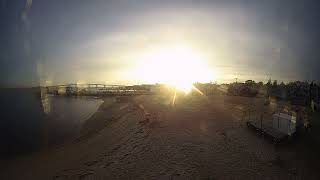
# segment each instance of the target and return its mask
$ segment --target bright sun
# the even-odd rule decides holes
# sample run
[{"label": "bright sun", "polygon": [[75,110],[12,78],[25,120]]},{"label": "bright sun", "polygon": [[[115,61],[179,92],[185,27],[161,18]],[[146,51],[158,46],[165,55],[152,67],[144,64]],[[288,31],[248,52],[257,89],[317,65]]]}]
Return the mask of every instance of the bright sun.
[{"label": "bright sun", "polygon": [[198,82],[207,82],[211,80],[215,79],[215,75],[212,70],[211,71],[206,63],[205,58],[202,57],[191,48],[178,46],[179,47],[165,48],[157,49],[144,54],[142,62],[137,70],[137,73],[140,79],[150,83],[164,83],[173,86],[179,90],[181,90],[186,93],[190,92],[193,87],[193,83]]}]

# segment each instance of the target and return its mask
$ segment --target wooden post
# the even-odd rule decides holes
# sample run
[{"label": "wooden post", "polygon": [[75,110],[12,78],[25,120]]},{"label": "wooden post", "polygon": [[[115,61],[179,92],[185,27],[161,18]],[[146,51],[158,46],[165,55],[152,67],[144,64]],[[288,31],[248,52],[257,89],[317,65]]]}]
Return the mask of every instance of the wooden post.
[{"label": "wooden post", "polygon": [[262,124],[263,118],[263,114],[262,112],[260,119],[260,121],[261,125],[260,123],[261,129],[262,131]]},{"label": "wooden post", "polygon": [[278,122],[278,129],[279,127],[280,129],[279,124],[280,113],[279,111]]}]

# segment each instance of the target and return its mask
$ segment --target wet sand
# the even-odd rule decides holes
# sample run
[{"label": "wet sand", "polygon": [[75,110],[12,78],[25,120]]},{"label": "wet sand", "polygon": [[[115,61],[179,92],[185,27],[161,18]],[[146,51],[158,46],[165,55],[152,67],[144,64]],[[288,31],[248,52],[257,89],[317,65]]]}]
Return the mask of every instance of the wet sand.
[{"label": "wet sand", "polygon": [[[303,153],[298,152],[299,146],[290,144],[280,146],[260,137],[246,127],[241,117],[243,110],[249,106],[259,109],[263,108],[263,99],[225,96],[178,96],[173,106],[171,96],[148,95],[133,97],[126,102],[118,102],[108,99],[101,105],[99,109],[84,125],[80,135],[71,142],[59,148],[47,150],[13,160],[3,161],[0,179],[282,179],[318,179],[316,168]],[[317,159],[318,155],[312,158]]]}]

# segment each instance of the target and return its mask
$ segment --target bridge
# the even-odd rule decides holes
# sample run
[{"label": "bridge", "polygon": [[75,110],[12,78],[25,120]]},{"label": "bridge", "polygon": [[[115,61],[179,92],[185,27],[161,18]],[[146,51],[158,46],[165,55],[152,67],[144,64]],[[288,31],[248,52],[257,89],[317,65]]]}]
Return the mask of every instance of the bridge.
[{"label": "bridge", "polygon": [[150,89],[152,85],[134,85],[130,86],[118,85],[96,84],[61,84],[63,85],[47,86],[45,87],[48,94],[60,95],[81,96],[86,96],[90,95],[97,96],[115,96],[130,95],[134,95],[151,94],[151,93]]}]

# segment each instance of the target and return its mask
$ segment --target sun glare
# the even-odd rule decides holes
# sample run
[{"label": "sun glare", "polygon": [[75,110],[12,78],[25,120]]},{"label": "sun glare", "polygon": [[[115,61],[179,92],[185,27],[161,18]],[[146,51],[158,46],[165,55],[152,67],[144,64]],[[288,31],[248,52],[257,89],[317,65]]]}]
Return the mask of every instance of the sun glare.
[{"label": "sun glare", "polygon": [[163,48],[151,51],[144,54],[142,62],[139,66],[137,72],[139,74],[139,78],[149,83],[164,83],[174,87],[177,89],[187,93],[191,91],[193,87],[193,83],[198,82],[207,82],[215,79],[214,73],[208,67],[206,63],[206,59],[194,51],[193,49],[179,46],[180,47],[167,48]]}]

